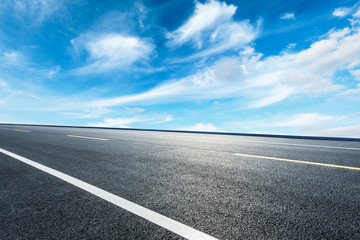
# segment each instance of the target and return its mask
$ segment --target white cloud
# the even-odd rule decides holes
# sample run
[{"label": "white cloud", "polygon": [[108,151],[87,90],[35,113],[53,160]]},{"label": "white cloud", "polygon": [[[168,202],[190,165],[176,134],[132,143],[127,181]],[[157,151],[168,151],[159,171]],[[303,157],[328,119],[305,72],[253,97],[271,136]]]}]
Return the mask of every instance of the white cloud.
[{"label": "white cloud", "polygon": [[339,137],[347,137],[360,138],[360,125],[353,125],[349,126],[346,126],[342,127],[332,128],[320,131],[319,133],[322,135],[326,136]]},{"label": "white cloud", "polygon": [[60,66],[56,66],[55,68],[49,71],[48,70],[47,76],[49,79],[53,79],[62,69]]},{"label": "white cloud", "polygon": [[95,118],[99,118],[103,116],[103,115],[111,112],[113,111],[105,108],[99,108],[97,109],[86,109],[81,113],[63,112],[62,114],[67,116],[70,118],[87,119]]},{"label": "white cloud", "polygon": [[[49,67],[45,67],[38,64],[23,52],[18,50],[8,50],[1,54],[0,55],[0,72],[2,76],[6,75],[7,71],[9,70],[11,71],[16,69],[20,74],[20,71],[23,79],[27,74],[27,78],[37,79],[41,79],[45,78],[52,79],[57,75],[60,70],[61,72],[61,66]],[[18,79],[22,82],[23,80]]]},{"label": "white cloud", "polygon": [[357,13],[356,11],[353,15],[353,17],[358,18],[360,18],[360,7],[357,11]]},{"label": "white cloud", "polygon": [[3,89],[8,87],[7,81],[6,83],[4,80],[0,79],[0,87]]},{"label": "white cloud", "polygon": [[360,82],[360,69],[356,69],[349,72],[357,79],[355,80],[359,80]]},{"label": "white cloud", "polygon": [[298,45],[295,43],[291,43],[287,45],[286,49],[289,50],[293,49]]},{"label": "white cloud", "polygon": [[19,58],[19,54],[17,52],[11,51],[13,52],[5,52],[4,55],[5,60],[7,60],[9,62],[17,62]]},{"label": "white cloud", "polygon": [[137,123],[144,123],[146,122],[152,124],[157,124],[167,122],[173,120],[173,118],[169,115],[164,116],[162,115],[155,115],[149,116],[140,115],[132,117],[111,118],[107,118],[102,122],[89,124],[89,126],[106,127],[112,127],[129,128],[132,124]]},{"label": "white cloud", "polygon": [[[5,11],[9,11],[15,17],[19,20],[23,22],[27,27],[32,26],[36,26],[41,24],[56,14],[61,12],[65,9],[64,6],[64,1],[52,0],[2,0],[0,6],[0,10]],[[66,2],[70,5],[71,3]]]},{"label": "white cloud", "polygon": [[169,81],[143,93],[96,101],[91,104],[95,106],[112,106],[140,102],[148,104],[163,102],[187,100],[217,99],[235,97],[247,97],[250,101],[247,107],[254,108],[263,107],[283,100],[295,94],[301,93],[316,95],[339,90],[343,86],[332,84],[332,76],[336,70],[346,68],[358,66],[360,47],[358,43],[360,36],[359,32],[348,29],[341,31],[334,31],[325,38],[311,45],[309,49],[297,52],[273,56],[262,59],[262,54],[257,53],[251,48],[246,48],[239,56],[220,59],[211,66],[198,73],[182,79]]},{"label": "white cloud", "polygon": [[347,16],[351,13],[352,9],[353,8],[342,7],[338,7],[340,8],[336,8],[333,12],[332,15],[336,17],[342,18]]},{"label": "white cloud", "polygon": [[139,119],[135,118],[108,118],[101,122],[93,124],[89,124],[89,126],[102,127],[116,127],[125,128],[129,128],[129,124],[135,123],[140,121]]},{"label": "white cloud", "polygon": [[140,113],[145,111],[146,110],[142,108],[132,107],[134,108],[129,107],[125,107],[123,108],[129,112],[127,113]]},{"label": "white cloud", "polygon": [[154,45],[150,41],[131,36],[126,36],[118,33],[98,34],[92,33],[79,36],[71,41],[76,52],[78,52],[85,49],[89,56],[88,65],[87,65],[76,70],[77,73],[84,74],[105,72],[107,71],[124,69],[137,61],[147,59],[154,49]]},{"label": "white cloud", "polygon": [[237,8],[233,5],[228,5],[225,3],[220,3],[216,1],[209,1],[204,4],[197,2],[195,7],[195,11],[188,21],[186,22],[176,30],[173,32],[168,34],[168,38],[171,40],[171,44],[177,45],[181,45],[189,41],[194,41],[201,49],[202,44],[204,31],[211,29],[212,31],[215,25],[216,26],[225,22],[231,21],[232,17],[235,13]]},{"label": "white cloud", "polygon": [[[299,64],[305,64],[310,61],[312,64],[307,66],[311,69],[315,71],[330,72],[335,68],[341,66],[345,68],[350,69],[354,68],[360,64],[360,44],[358,44],[360,38],[360,34],[359,29],[354,28],[354,29],[345,28],[338,31],[331,31],[328,36],[328,37],[311,45],[309,49],[303,51],[297,56],[296,63]],[[316,61],[312,60],[316,58]]]},{"label": "white cloud", "polygon": [[294,12],[289,12],[291,13],[284,13],[280,18],[280,19],[287,20],[291,20],[295,19],[295,15]]},{"label": "white cloud", "polygon": [[354,100],[360,100],[360,83],[359,85],[358,83],[357,88],[355,88],[349,89],[337,95],[338,98],[346,98]]},{"label": "white cloud", "polygon": [[165,118],[161,120],[153,122],[153,124],[158,124],[168,122],[174,120],[174,118],[170,115],[166,116],[165,117]]},{"label": "white cloud", "polygon": [[[188,77],[177,81],[175,80],[166,82],[150,90],[143,93],[132,95],[118,97],[109,99],[97,100],[90,103],[91,106],[97,107],[101,107],[121,105],[132,103],[140,102],[148,105],[153,103],[166,102],[187,100],[194,99],[199,99],[210,98],[213,96],[218,95],[225,96],[232,93],[235,89],[224,88],[224,83],[215,78],[215,75],[213,69],[208,70]],[[237,86],[238,88],[242,86]]]},{"label": "white cloud", "polygon": [[303,114],[298,114],[291,116],[285,117],[284,116],[282,120],[273,122],[269,124],[269,126],[282,127],[292,127],[296,128],[297,131],[302,132],[309,133],[313,133],[325,128],[330,125],[337,121],[339,121],[344,118],[342,117],[336,117],[328,115],[324,115],[317,113],[301,113]]},{"label": "white cloud", "polygon": [[196,124],[192,126],[188,126],[180,129],[178,130],[196,131],[214,132],[220,132],[222,131],[211,123],[205,123],[207,124],[201,123],[196,123]]},{"label": "white cloud", "polygon": [[132,104],[136,103],[144,105],[184,101],[218,100],[226,98],[233,98],[241,100],[239,108],[258,108],[277,103],[297,94],[304,94],[315,97],[325,93],[338,91],[346,87],[333,83],[337,71],[348,71],[356,75],[360,65],[360,28],[354,27],[337,30],[332,30],[318,41],[314,42],[310,47],[301,51],[282,52],[278,55],[266,57],[251,47],[247,47],[240,51],[239,56],[232,56],[219,59],[211,65],[192,75],[179,79],[168,80],[149,90],[142,93],[106,99],[101,99],[88,103],[93,107],[107,107]]},{"label": "white cloud", "polygon": [[24,66],[27,64],[27,60],[26,59],[20,52],[11,50],[9,51],[4,52],[2,56],[0,56],[0,63],[4,66]]},{"label": "white cloud", "polygon": [[263,116],[259,116],[250,120],[246,121],[241,121],[233,123],[237,129],[243,129],[248,132],[254,130],[258,133],[260,132],[265,133],[273,133],[282,134],[280,133],[303,135],[317,135],[321,136],[326,130],[331,128],[344,122],[345,119],[349,120],[349,117],[345,116],[337,116],[325,114],[315,113],[306,113],[290,114],[278,113],[276,114],[266,114]]},{"label": "white cloud", "polygon": [[284,86],[279,86],[274,88],[273,87],[272,91],[268,91],[265,93],[260,94],[263,95],[267,95],[264,97],[259,97],[259,99],[252,101],[249,103],[247,108],[259,108],[273,104],[281,101],[291,96],[294,90],[292,88]]},{"label": "white cloud", "polygon": [[194,13],[184,24],[174,31],[167,34],[170,46],[180,46],[186,43],[191,42],[195,44],[198,49],[205,49],[187,59],[187,60],[219,53],[231,49],[236,49],[249,43],[257,37],[257,30],[247,21],[233,21],[233,15],[235,14],[237,7],[231,4],[229,5],[213,0],[211,0],[203,4],[199,2],[196,2]]},{"label": "white cloud", "polygon": [[1,105],[5,104],[7,100],[11,98],[13,94],[9,87],[8,83],[5,81],[1,79],[0,80],[0,105]]},{"label": "white cloud", "polygon": [[18,86],[17,88],[13,87],[10,81],[6,81],[0,78],[0,105],[5,105],[5,103],[8,108],[9,104],[9,103],[13,103],[15,98],[16,99],[20,99],[23,101],[22,105],[26,105],[25,104],[30,98],[33,99],[39,100],[39,97],[35,96],[35,95],[25,91],[21,90],[20,90]]}]

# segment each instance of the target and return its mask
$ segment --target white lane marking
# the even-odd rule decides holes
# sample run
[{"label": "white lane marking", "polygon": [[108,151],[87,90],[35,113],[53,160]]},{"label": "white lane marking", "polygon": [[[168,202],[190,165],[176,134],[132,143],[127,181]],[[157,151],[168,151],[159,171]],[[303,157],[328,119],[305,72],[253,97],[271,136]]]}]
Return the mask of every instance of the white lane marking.
[{"label": "white lane marking", "polygon": [[85,136],[71,135],[66,135],[69,137],[77,138],[90,139],[97,140],[108,141],[109,139],[102,138],[90,137]]},{"label": "white lane marking", "polygon": [[272,157],[265,156],[253,155],[247,154],[235,153],[234,156],[240,156],[254,158],[258,158],[272,160],[289,162],[306,164],[322,166],[330,167],[347,169],[360,171],[360,168],[356,167],[347,166],[331,164],[320,163],[316,162],[304,161],[300,160],[288,159]]},{"label": "white lane marking", "polygon": [[0,148],[0,152],[38,169],[56,177],[101,198],[145,219],[166,229],[187,239],[191,239],[216,240],[216,238],[174,220],[139,205],[92,185],[78,179],[70,176],[61,172],[48,167],[16,154]]},{"label": "white lane marking", "polygon": [[[336,149],[351,150],[360,151],[360,148],[346,147],[333,146],[325,145],[321,145],[301,144],[289,143],[265,141],[259,141],[245,140],[227,139],[199,137],[192,136],[191,139],[208,140],[224,141],[233,142],[254,143],[265,144],[282,145],[293,146],[308,147],[321,148]],[[148,136],[170,137],[176,138],[180,138],[184,139],[184,138],[188,139],[191,137],[187,136],[179,136],[160,134],[152,134],[146,133],[148,134],[141,134],[141,136],[147,135]],[[236,136],[237,135],[233,136],[236,137]]]}]

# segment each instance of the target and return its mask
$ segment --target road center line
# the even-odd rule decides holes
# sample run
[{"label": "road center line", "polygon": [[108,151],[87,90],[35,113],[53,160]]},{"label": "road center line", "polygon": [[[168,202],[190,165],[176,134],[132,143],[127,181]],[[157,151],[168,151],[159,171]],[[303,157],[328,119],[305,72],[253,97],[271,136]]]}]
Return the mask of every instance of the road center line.
[{"label": "road center line", "polygon": [[32,132],[28,130],[27,130],[13,129],[13,131],[22,132]]},{"label": "road center line", "polygon": [[166,229],[187,239],[191,239],[216,240],[216,238],[183,224],[151,210],[129,201],[97,187],[63,173],[16,154],[0,148],[0,152],[38,169],[67,182],[92,194],[97,196],[126,210],[151,222]]},{"label": "road center line", "polygon": [[90,139],[97,140],[108,141],[109,139],[102,138],[90,137],[83,136],[71,135],[67,135],[68,137],[79,138]]},{"label": "road center line", "polygon": [[322,166],[338,168],[348,169],[352,170],[356,170],[360,171],[360,168],[356,167],[344,166],[340,165],[328,164],[313,162],[298,160],[288,159],[271,157],[254,155],[244,154],[238,153],[236,153],[232,155],[239,156],[255,158],[258,158],[272,160],[289,162],[306,164]]}]

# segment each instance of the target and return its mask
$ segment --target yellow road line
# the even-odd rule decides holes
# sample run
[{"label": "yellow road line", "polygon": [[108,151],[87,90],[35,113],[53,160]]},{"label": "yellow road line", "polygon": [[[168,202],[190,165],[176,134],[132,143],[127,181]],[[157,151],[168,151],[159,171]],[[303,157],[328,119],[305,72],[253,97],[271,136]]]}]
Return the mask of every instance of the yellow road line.
[{"label": "yellow road line", "polygon": [[313,162],[297,160],[288,159],[271,157],[254,155],[244,154],[238,153],[233,154],[236,156],[250,157],[253,158],[259,158],[271,160],[282,161],[289,162],[306,164],[322,166],[338,168],[348,169],[352,170],[356,170],[360,171],[360,168],[358,167],[343,166],[341,165],[328,164]]},{"label": "yellow road line", "polygon": [[30,132],[32,131],[26,130],[13,129],[13,131],[22,132]]},{"label": "yellow road line", "polygon": [[68,135],[66,136],[77,138],[91,139],[96,140],[108,141],[110,139],[98,138],[92,137],[80,136],[72,135]]}]

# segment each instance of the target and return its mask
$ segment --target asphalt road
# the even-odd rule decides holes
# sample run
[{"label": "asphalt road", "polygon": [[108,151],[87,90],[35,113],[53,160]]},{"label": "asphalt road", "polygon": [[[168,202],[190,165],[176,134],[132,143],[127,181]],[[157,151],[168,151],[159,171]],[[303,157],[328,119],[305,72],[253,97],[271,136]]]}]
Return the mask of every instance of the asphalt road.
[{"label": "asphalt road", "polygon": [[[218,239],[360,239],[360,142],[220,135],[185,133],[55,127],[0,125],[0,148],[51,168],[92,185]],[[91,193],[5,154],[0,152],[0,239],[183,239],[178,234],[130,212]]]}]

